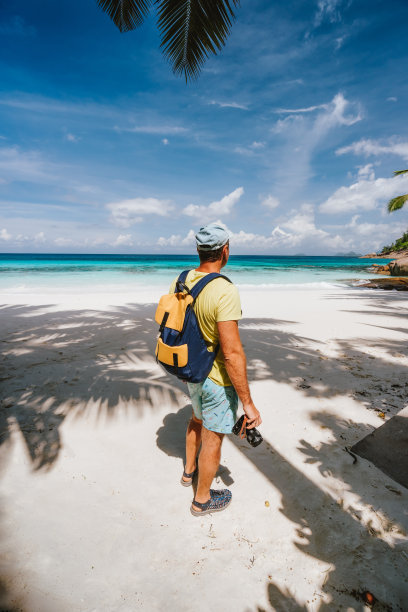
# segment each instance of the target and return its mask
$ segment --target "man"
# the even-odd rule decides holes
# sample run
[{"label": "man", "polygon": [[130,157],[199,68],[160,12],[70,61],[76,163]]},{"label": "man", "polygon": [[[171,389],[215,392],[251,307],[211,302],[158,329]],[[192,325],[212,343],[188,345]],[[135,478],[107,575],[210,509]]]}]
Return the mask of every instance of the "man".
[{"label": "man", "polygon": [[[193,414],[186,433],[186,465],[181,481],[182,486],[190,486],[197,469],[197,455],[201,444],[201,450],[198,463],[198,482],[196,494],[191,507],[192,515],[197,516],[225,509],[230,503],[232,495],[228,489],[217,491],[210,488],[220,463],[221,447],[224,435],[232,433],[232,429],[237,417],[238,397],[241,401],[244,411],[248,418],[247,428],[252,428],[261,424],[261,417],[251,398],[247,377],[245,355],[240,339],[238,328],[238,321],[242,316],[240,300],[237,288],[225,279],[220,278],[212,281],[204,288],[197,298],[194,309],[201,331],[209,349],[214,350],[220,346],[213,366],[207,378],[201,383],[187,383],[193,407]],[[229,256],[229,235],[223,227],[217,224],[210,224],[201,228],[196,235],[197,249],[200,261],[199,267],[189,272],[185,284],[190,288],[208,273],[219,272],[227,264]],[[170,291],[174,291],[175,281]]]}]

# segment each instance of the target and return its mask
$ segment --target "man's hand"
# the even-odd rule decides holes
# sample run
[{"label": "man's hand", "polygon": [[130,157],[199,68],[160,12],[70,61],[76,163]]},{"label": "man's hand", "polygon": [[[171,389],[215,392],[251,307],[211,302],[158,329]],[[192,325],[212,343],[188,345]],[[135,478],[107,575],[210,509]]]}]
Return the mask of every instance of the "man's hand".
[{"label": "man's hand", "polygon": [[243,408],[246,415],[248,419],[246,427],[249,429],[259,426],[262,422],[262,420],[259,412],[253,403],[246,403],[248,404],[243,404]]}]

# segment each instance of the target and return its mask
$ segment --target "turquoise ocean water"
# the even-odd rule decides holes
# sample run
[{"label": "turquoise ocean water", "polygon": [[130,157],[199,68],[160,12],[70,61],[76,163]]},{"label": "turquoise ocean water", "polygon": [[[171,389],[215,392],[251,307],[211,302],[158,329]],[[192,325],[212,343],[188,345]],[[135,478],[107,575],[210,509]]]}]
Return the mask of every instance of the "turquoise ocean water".
[{"label": "turquoise ocean water", "polygon": [[[197,267],[198,261],[196,256],[166,255],[88,255],[0,254],[0,292],[21,294],[67,292],[71,293],[96,292],[121,292],[125,293],[152,288],[165,291],[172,280],[181,270]],[[354,257],[304,256],[231,256],[227,266],[223,271],[235,283],[242,288],[255,286],[259,288],[304,287],[314,288],[334,286],[358,286],[358,280],[369,278],[373,275],[368,271],[372,264],[386,262],[390,260],[373,260]]]}]

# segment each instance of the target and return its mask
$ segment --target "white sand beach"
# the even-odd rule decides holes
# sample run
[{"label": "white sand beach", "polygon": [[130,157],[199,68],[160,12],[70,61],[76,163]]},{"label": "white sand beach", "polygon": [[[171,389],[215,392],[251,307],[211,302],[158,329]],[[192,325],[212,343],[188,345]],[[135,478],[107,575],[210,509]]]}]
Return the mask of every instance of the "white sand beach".
[{"label": "white sand beach", "polygon": [[216,487],[230,486],[234,499],[225,512],[194,519],[189,512],[193,491],[179,485],[184,455],[184,435],[191,408],[184,386],[164,373],[153,356],[157,327],[153,319],[156,294],[131,295],[29,296],[3,295],[1,301],[2,387],[1,436],[1,610],[32,612],[232,611],[236,612],[369,610],[366,592],[372,595],[373,610],[408,610],[408,490],[369,461],[346,450],[407,407],[408,373],[408,295],[403,293],[341,288],[313,290],[242,291],[244,319],[240,324],[253,396],[263,418],[263,444],[255,449],[231,435],[225,440]]}]

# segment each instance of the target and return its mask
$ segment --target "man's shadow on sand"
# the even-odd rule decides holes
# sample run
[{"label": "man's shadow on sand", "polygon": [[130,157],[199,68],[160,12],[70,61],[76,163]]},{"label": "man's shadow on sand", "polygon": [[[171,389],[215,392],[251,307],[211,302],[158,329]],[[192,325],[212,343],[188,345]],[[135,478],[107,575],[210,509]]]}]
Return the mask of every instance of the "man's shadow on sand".
[{"label": "man's shadow on sand", "polygon": [[[192,408],[191,404],[187,404],[186,406],[173,413],[166,415],[163,421],[163,425],[156,431],[157,439],[157,446],[169,456],[181,458],[181,472],[183,471],[185,463],[185,437],[187,426],[192,414]],[[220,464],[220,465],[215,477],[221,479],[225,486],[231,486],[234,482],[230,471],[227,467]],[[196,483],[192,484],[195,488]]]}]

